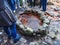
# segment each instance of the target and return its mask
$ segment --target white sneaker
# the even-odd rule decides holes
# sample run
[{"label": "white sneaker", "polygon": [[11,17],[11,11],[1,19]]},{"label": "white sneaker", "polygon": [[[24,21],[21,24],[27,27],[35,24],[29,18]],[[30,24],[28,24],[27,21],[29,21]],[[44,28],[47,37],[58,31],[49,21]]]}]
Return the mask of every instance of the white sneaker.
[{"label": "white sneaker", "polygon": [[13,12],[15,13],[17,11],[14,10]]},{"label": "white sneaker", "polygon": [[17,5],[16,8],[17,10]]}]

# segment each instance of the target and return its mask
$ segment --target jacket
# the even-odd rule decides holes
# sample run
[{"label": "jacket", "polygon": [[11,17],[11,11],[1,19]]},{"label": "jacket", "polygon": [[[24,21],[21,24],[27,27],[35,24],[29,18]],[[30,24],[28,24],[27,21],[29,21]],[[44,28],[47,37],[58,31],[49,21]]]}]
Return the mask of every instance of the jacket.
[{"label": "jacket", "polygon": [[[0,0],[0,26],[11,26],[16,20],[15,21],[15,16],[14,15],[9,7],[9,6],[6,0]],[[2,1],[2,2],[1,3],[1,1]]]}]

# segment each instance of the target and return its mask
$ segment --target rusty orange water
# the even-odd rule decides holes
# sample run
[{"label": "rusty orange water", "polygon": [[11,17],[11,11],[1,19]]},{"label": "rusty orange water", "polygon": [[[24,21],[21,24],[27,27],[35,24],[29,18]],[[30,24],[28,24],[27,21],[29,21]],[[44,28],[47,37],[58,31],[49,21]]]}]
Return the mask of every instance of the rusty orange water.
[{"label": "rusty orange water", "polygon": [[42,19],[41,21],[40,18],[39,14],[35,13],[24,13],[20,15],[19,18],[20,19],[21,17],[21,20],[19,20],[23,23],[22,24],[31,28],[36,31],[39,29],[39,25],[40,27],[43,23]]}]

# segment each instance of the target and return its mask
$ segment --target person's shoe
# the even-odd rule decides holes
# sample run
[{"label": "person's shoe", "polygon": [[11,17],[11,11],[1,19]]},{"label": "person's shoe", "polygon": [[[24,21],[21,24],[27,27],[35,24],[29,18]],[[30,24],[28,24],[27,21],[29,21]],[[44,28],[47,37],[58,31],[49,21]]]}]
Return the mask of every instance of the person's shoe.
[{"label": "person's shoe", "polygon": [[17,5],[16,8],[17,10]]},{"label": "person's shoe", "polygon": [[21,37],[18,33],[15,39],[14,40],[14,44],[15,42],[16,44],[17,40],[18,42]]},{"label": "person's shoe", "polygon": [[10,33],[8,36],[7,34],[8,39],[10,40],[12,37]]},{"label": "person's shoe", "polygon": [[20,5],[19,8],[22,8]]},{"label": "person's shoe", "polygon": [[8,37],[9,41],[11,39],[11,35],[9,35]]},{"label": "person's shoe", "polygon": [[39,8],[41,8],[40,5]]},{"label": "person's shoe", "polygon": [[44,12],[47,10],[40,10]]},{"label": "person's shoe", "polygon": [[9,41],[11,38],[12,37],[8,37]]},{"label": "person's shoe", "polygon": [[13,12],[15,13],[17,11],[14,10]]}]

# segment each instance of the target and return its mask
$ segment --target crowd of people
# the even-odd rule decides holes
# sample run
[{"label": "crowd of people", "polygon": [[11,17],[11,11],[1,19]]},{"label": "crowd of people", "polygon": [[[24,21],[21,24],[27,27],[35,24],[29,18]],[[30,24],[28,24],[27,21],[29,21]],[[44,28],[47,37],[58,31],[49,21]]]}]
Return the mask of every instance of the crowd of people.
[{"label": "crowd of people", "polygon": [[[47,1],[48,0],[13,0],[12,3],[12,5],[10,1],[8,1],[9,3],[9,5],[11,5],[12,10],[23,7],[25,8],[26,6],[35,7],[36,5],[36,1],[38,3],[39,3],[39,7],[41,8],[42,6],[42,11],[46,11]],[[38,2],[38,1],[39,1],[39,2]]]},{"label": "crowd of people", "polygon": [[[41,11],[46,11],[47,0],[40,0],[39,6],[41,9],[41,6],[43,10]],[[34,0],[34,2],[31,0],[29,0],[31,7],[36,5],[36,1],[38,0]]]}]

